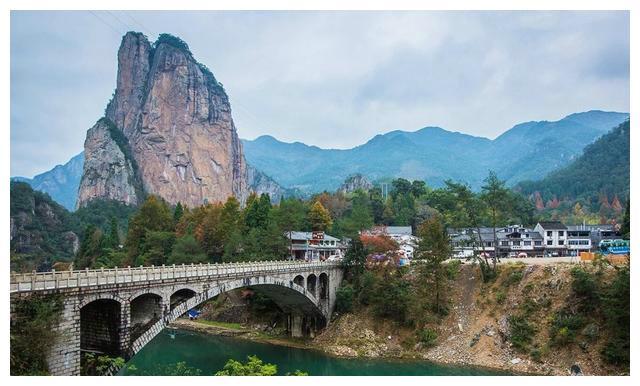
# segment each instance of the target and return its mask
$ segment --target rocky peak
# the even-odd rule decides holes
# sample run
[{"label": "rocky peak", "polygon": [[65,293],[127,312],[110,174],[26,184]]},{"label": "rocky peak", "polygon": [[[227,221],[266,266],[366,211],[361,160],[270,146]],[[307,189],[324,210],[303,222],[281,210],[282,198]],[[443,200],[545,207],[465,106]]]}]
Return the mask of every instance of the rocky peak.
[{"label": "rocky peak", "polygon": [[[131,153],[132,174],[139,176],[144,192],[158,195],[171,203],[181,202],[192,207],[207,202],[223,201],[233,194],[243,202],[248,194],[247,171],[241,144],[231,114],[231,108],[228,97],[222,86],[205,66],[197,62],[183,41],[170,35],[162,34],[152,46],[143,34],[130,32],[124,36],[118,55],[118,75],[116,91],[106,110],[106,117],[123,133]],[[85,144],[85,169],[82,183],[79,190],[79,206],[95,198],[109,198],[106,192],[116,189],[126,192],[117,199],[124,202],[124,197],[135,191],[134,186],[112,185],[123,180],[107,172],[109,157],[105,152],[91,147],[107,145],[107,141],[89,140],[91,129]],[[118,153],[115,157],[122,161],[122,157]],[[105,172],[95,174],[95,169]]]},{"label": "rocky peak", "polygon": [[355,174],[348,177],[337,191],[344,193],[348,193],[353,192],[360,189],[360,190],[367,191],[373,188],[373,184],[362,174]]}]

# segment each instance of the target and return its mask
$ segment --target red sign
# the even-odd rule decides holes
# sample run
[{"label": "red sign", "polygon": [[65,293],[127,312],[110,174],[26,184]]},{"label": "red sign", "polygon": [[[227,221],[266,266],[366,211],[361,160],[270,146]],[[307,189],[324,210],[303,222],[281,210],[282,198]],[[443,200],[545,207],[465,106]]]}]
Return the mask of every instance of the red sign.
[{"label": "red sign", "polygon": [[312,233],[312,237],[311,244],[318,244],[319,241],[324,239],[324,232],[322,231],[313,231]]}]

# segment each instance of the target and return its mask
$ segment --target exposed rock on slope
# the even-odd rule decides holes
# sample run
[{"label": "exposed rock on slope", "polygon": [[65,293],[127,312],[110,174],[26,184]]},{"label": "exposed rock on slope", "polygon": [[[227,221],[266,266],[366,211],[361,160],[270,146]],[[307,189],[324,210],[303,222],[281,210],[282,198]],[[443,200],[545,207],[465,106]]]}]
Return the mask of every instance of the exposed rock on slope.
[{"label": "exposed rock on slope", "polygon": [[135,186],[136,177],[135,164],[127,155],[127,151],[119,146],[111,134],[117,134],[118,129],[109,121],[103,118],[94,125],[87,133],[87,137],[85,141],[85,161],[83,175],[78,193],[78,205],[82,206],[94,198],[98,197],[104,199],[116,200],[131,205],[137,204],[139,199]]},{"label": "exposed rock on slope", "polygon": [[354,174],[356,175],[349,176],[344,182],[338,190],[340,192],[344,193],[348,193],[353,192],[360,189],[361,190],[367,191],[373,187],[373,185],[366,177],[361,174]]},{"label": "exposed rock on slope", "polygon": [[[233,194],[243,202],[248,193],[246,167],[241,144],[234,125],[228,98],[222,86],[208,69],[196,61],[185,43],[171,35],[162,35],[153,45],[140,33],[129,32],[123,38],[118,54],[118,75],[116,91],[106,110],[106,116],[124,135],[131,150],[133,172],[139,176],[144,192],[158,195],[171,203],[180,202],[192,207],[206,202],[223,201]],[[141,195],[132,196],[135,189],[131,176],[115,176],[109,165],[111,160],[105,149],[98,149],[107,143],[88,139],[93,135],[90,130],[85,147],[85,169],[79,192],[78,207],[95,198],[114,198],[110,192],[118,190],[122,192],[116,199],[133,203]],[[108,173],[95,175],[95,169]],[[121,185],[126,180],[130,182],[128,186]]]}]

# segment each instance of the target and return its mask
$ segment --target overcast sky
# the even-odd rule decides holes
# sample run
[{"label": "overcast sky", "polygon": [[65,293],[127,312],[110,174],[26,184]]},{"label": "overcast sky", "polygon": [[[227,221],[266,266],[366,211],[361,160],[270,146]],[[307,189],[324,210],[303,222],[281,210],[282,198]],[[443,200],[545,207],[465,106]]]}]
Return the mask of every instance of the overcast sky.
[{"label": "overcast sky", "polygon": [[299,141],[322,147],[347,148],[361,144],[377,134],[393,130],[415,131],[425,126],[439,126],[449,130],[493,138],[518,123],[531,120],[557,120],[570,113],[595,109],[629,112],[629,13],[623,12],[128,12],[113,11],[107,12],[11,12],[11,175],[33,176],[67,160],[82,150],[86,131],[101,115],[115,87],[117,68],[116,55],[122,34],[131,29],[143,32],[153,41],[159,33],[168,32],[185,39],[197,59],[209,67],[228,92],[240,138],[252,139],[266,133],[286,142]]}]

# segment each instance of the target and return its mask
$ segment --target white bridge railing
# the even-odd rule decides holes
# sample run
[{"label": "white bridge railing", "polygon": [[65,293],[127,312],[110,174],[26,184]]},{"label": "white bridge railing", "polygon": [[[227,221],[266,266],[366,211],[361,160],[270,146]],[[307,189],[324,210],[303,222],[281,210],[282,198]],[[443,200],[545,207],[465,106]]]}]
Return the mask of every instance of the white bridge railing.
[{"label": "white bridge railing", "polygon": [[117,268],[109,269],[61,271],[22,273],[12,273],[10,281],[10,293],[54,290],[105,285],[133,283],[175,279],[212,277],[219,278],[239,278],[257,275],[302,272],[314,269],[333,268],[340,266],[342,262],[336,261],[314,262],[282,261],[266,261],[262,262],[255,262],[202,264]]}]

